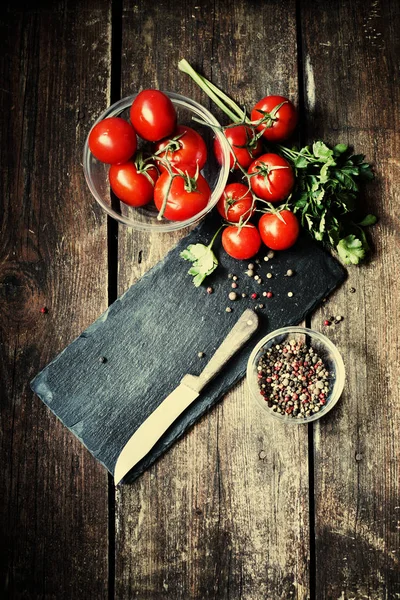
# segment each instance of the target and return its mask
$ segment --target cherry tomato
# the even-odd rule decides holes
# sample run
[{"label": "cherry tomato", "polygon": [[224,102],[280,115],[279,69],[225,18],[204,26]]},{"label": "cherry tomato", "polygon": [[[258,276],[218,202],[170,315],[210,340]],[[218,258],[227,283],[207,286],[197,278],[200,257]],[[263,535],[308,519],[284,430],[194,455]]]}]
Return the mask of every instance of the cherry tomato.
[{"label": "cherry tomato", "polygon": [[93,127],[90,133],[88,142],[90,150],[95,157],[102,162],[109,164],[114,164],[123,163],[129,160],[133,155],[137,148],[137,140],[135,132],[131,124],[119,117],[111,117],[103,120]]},{"label": "cherry tomato", "polygon": [[120,165],[112,165],[109,170],[109,179],[112,190],[119,199],[131,206],[137,207],[145,205],[153,199],[154,187],[156,181],[158,177],[158,173],[156,168],[152,166],[145,170],[140,170],[134,162],[131,161]]},{"label": "cherry tomato", "polygon": [[251,113],[251,121],[256,122],[263,118],[263,122],[257,126],[257,131],[263,131],[263,137],[269,141],[277,143],[286,140],[293,132],[297,124],[298,118],[297,110],[290,100],[282,96],[266,96],[255,105]]},{"label": "cherry tomato", "polygon": [[[158,154],[159,157],[168,161],[171,166],[179,167],[183,164],[187,165],[192,164],[199,167],[200,171],[204,166],[207,159],[207,148],[203,139],[199,133],[193,129],[187,126],[178,125],[172,135],[162,140],[155,145],[155,151],[166,150]],[[160,160],[159,165],[161,171],[166,170],[163,163]]]},{"label": "cherry tomato", "polygon": [[211,191],[207,182],[203,176],[199,174],[196,180],[178,175],[172,176],[167,172],[163,172],[157,181],[154,192],[154,201],[158,210],[161,211],[165,198],[167,198],[165,209],[163,215],[167,220],[184,221],[194,216],[203,210],[207,205],[211,196]]},{"label": "cherry tomato", "polygon": [[252,224],[248,223],[241,228],[234,226],[229,226],[224,229],[222,235],[222,245],[225,251],[232,257],[240,260],[249,259],[257,254],[261,246],[261,239],[258,229]]},{"label": "cherry tomato", "polygon": [[283,210],[278,213],[265,213],[260,219],[258,226],[262,241],[265,245],[273,250],[284,250],[291,247],[296,241],[299,235],[300,228],[297,217],[290,210]]},{"label": "cherry tomato", "polygon": [[281,201],[287,198],[292,191],[295,181],[293,170],[287,160],[276,154],[268,153],[262,155],[250,165],[248,172],[251,176],[250,183],[253,190],[257,196],[272,203]]},{"label": "cherry tomato", "polygon": [[[224,134],[228,141],[231,149],[230,158],[230,168],[239,169],[238,163],[245,169],[249,166],[254,159],[261,154],[262,150],[261,140],[255,139],[254,130],[248,126],[242,125],[238,125],[233,127],[228,127],[224,129]],[[217,136],[214,141],[214,152],[219,164],[223,164],[223,154],[221,145]]]},{"label": "cherry tomato", "polygon": [[253,199],[248,187],[240,183],[231,183],[226,186],[222,195],[217,204],[217,209],[221,216],[228,221],[234,223],[239,223],[241,216],[245,219],[251,217],[254,211],[254,207],[252,210]]},{"label": "cherry tomato", "polygon": [[161,91],[152,89],[147,89],[139,93],[133,101],[130,111],[130,119],[132,124],[139,136],[148,141],[157,141],[173,133],[176,125],[176,111],[169,97]]}]

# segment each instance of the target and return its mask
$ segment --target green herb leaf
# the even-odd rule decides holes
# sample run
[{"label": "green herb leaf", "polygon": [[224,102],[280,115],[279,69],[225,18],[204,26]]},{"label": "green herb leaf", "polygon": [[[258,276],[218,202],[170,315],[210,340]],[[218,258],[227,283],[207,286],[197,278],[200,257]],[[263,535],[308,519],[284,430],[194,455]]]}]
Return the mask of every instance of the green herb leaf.
[{"label": "green herb leaf", "polygon": [[298,156],[294,162],[294,166],[298,169],[302,169],[307,167],[308,163],[307,159],[303,156]]},{"label": "green herb leaf", "polygon": [[365,249],[361,240],[360,240],[353,234],[351,234],[346,237],[340,240],[337,246],[337,248],[339,255],[345,264],[357,264],[364,259],[365,255]]},{"label": "green herb leaf", "polygon": [[199,287],[206,277],[212,273],[218,267],[218,261],[210,246],[206,246],[202,244],[198,243],[199,244],[189,245],[187,249],[183,250],[180,254],[183,259],[190,261],[193,263],[188,272],[189,275],[193,276],[193,282],[196,287]]},{"label": "green herb leaf", "polygon": [[337,144],[333,149],[335,155],[343,154],[348,150],[348,146],[345,144]]},{"label": "green herb leaf", "polygon": [[369,214],[363,218],[361,222],[358,223],[358,225],[364,227],[373,225],[377,222],[377,218],[375,215]]},{"label": "green herb leaf", "polygon": [[321,141],[316,141],[313,145],[313,153],[316,158],[319,158],[324,160],[325,161],[333,157],[333,152],[326,144]]}]

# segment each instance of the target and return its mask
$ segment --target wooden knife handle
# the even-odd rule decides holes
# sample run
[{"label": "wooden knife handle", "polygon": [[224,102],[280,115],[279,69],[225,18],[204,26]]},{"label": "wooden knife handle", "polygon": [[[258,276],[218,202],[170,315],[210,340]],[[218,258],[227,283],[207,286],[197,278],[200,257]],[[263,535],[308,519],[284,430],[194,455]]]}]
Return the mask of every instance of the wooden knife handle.
[{"label": "wooden knife handle", "polygon": [[251,337],[258,327],[258,316],[254,311],[247,309],[242,315],[212,357],[202,372],[198,377],[190,375],[186,375],[181,381],[199,393],[217,374],[221,369],[230,359]]}]

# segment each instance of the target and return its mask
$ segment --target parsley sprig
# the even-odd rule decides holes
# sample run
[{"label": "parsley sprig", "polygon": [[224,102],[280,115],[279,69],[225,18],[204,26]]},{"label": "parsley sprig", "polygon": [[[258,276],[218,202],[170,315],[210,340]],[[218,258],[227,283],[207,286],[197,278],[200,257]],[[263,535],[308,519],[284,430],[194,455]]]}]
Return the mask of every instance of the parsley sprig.
[{"label": "parsley sprig", "polygon": [[195,287],[199,287],[206,277],[212,273],[218,267],[218,261],[212,249],[213,244],[215,240],[222,228],[221,226],[213,237],[211,241],[207,246],[200,243],[190,245],[179,254],[184,259],[192,262],[193,263],[187,274],[194,276],[193,277],[193,283]]},{"label": "parsley sprig", "polygon": [[374,178],[370,165],[364,161],[364,155],[352,155],[347,145],[339,144],[331,149],[323,141],[315,141],[312,146],[306,146],[299,150],[279,146],[280,153],[291,162],[296,172],[296,185],[290,199],[294,212],[299,214],[302,224],[316,240],[322,242],[336,250],[345,264],[357,264],[364,259],[369,247],[363,228],[376,222],[375,215],[368,215],[360,222],[355,222],[352,217],[357,208],[357,200],[360,182]]}]

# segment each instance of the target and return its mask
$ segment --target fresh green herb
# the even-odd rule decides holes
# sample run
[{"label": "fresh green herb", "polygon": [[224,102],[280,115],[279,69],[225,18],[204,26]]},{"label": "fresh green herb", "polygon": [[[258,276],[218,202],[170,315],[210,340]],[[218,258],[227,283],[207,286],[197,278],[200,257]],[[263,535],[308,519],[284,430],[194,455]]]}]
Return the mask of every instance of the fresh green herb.
[{"label": "fresh green herb", "polygon": [[299,214],[302,224],[316,240],[321,241],[338,252],[341,259],[347,264],[357,264],[364,259],[369,248],[363,228],[376,222],[375,215],[368,215],[356,224],[351,216],[356,210],[360,182],[374,178],[370,165],[364,161],[364,155],[352,155],[346,144],[338,144],[332,150],[323,141],[317,141],[311,146],[306,146],[299,150],[279,146],[279,151],[291,162],[296,172],[296,185],[290,199],[294,212]]},{"label": "fresh green herb", "polygon": [[212,245],[221,229],[220,227],[216,233],[208,246],[199,243],[190,245],[179,254],[184,259],[190,261],[193,263],[188,272],[189,275],[193,276],[193,282],[196,287],[199,287],[206,277],[210,275],[218,266],[218,261],[212,249]]}]

